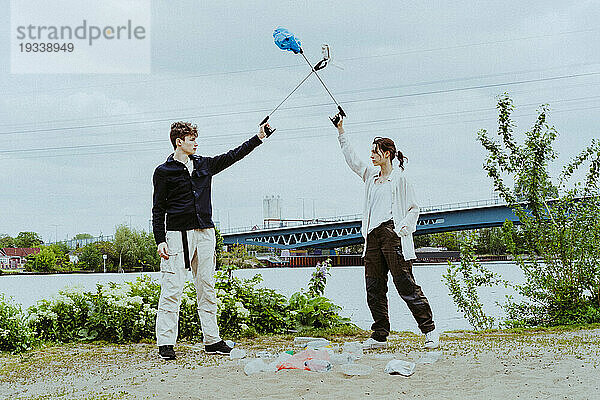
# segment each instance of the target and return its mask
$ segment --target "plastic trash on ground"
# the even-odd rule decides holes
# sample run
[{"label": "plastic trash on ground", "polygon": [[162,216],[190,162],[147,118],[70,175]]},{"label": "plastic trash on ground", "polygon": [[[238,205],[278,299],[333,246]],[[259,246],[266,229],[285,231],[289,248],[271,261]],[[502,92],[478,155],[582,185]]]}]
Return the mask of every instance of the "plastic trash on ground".
[{"label": "plastic trash on ground", "polygon": [[318,349],[326,347],[331,346],[331,342],[329,340],[322,338],[316,340],[308,342],[306,345],[307,350],[308,349]]},{"label": "plastic trash on ground", "polygon": [[322,338],[310,337],[295,337],[294,340],[294,346],[299,347],[305,347],[307,343],[321,339]]},{"label": "plastic trash on ground", "polygon": [[352,376],[361,376],[368,375],[373,372],[373,368],[367,365],[354,363],[347,363],[349,364],[344,364],[339,367],[345,375]]},{"label": "plastic trash on ground", "polygon": [[246,375],[250,375],[262,372],[266,372],[270,370],[269,365],[265,364],[263,360],[259,358],[255,359],[253,359],[247,363],[244,367],[244,372]]},{"label": "plastic trash on ground", "polygon": [[282,363],[278,366],[278,370],[285,369],[308,369],[305,362],[311,359],[316,359],[321,360],[330,361],[330,356],[327,350],[323,349],[315,350],[311,349],[307,349],[293,355],[286,361]]},{"label": "plastic trash on ground", "polygon": [[244,349],[234,348],[233,348],[230,353],[230,358],[233,359],[241,359],[245,357],[247,353],[246,352]]},{"label": "plastic trash on ground", "polygon": [[416,364],[412,362],[394,359],[394,360],[389,361],[384,370],[387,374],[394,375],[411,376],[414,372]]},{"label": "plastic trash on ground", "polygon": [[305,368],[306,369],[310,371],[317,372],[327,372],[331,370],[332,366],[330,362],[326,360],[318,359],[308,359],[308,360],[304,362]]},{"label": "plastic trash on ground", "polygon": [[230,340],[225,340],[225,342],[229,347],[233,348],[235,347],[237,343],[234,342]]},{"label": "plastic trash on ground", "polygon": [[389,360],[394,358],[395,356],[394,354],[390,353],[380,353],[378,354],[372,354],[371,357],[381,360]]},{"label": "plastic trash on ground", "polygon": [[352,363],[355,359],[353,355],[349,353],[345,352],[341,353],[335,353],[330,355],[330,360],[333,365],[337,365],[346,364]]},{"label": "plastic trash on ground", "polygon": [[256,353],[256,357],[263,359],[273,359],[277,357],[277,355],[273,353],[264,350]]},{"label": "plastic trash on ground", "polygon": [[356,342],[346,342],[344,343],[342,348],[344,353],[348,353],[352,356],[354,360],[356,360],[360,359],[363,355],[363,344],[355,341]]},{"label": "plastic trash on ground", "polygon": [[417,362],[417,364],[432,364],[439,360],[442,356],[444,354],[440,351],[430,351],[421,356]]},{"label": "plastic trash on ground", "polygon": [[292,356],[292,355],[286,352],[281,352],[277,357],[274,362],[276,367],[278,367],[275,369],[278,369],[280,365],[288,361]]}]

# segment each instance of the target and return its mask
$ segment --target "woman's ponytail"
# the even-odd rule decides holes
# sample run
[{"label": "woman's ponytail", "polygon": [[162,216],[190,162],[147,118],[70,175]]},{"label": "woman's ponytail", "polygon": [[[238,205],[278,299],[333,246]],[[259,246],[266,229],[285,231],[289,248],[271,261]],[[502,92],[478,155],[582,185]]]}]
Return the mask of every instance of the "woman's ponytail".
[{"label": "woman's ponytail", "polygon": [[399,161],[399,164],[401,169],[404,170],[404,161],[409,159],[406,157],[405,157],[401,151],[398,151],[397,153],[397,157]]}]

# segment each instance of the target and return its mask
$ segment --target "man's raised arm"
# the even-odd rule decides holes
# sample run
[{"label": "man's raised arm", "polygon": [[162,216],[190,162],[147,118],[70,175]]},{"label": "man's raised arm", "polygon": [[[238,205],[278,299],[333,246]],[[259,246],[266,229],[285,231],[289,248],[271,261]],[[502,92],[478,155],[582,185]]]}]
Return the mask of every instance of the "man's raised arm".
[{"label": "man's raised arm", "polygon": [[221,155],[209,158],[208,163],[210,171],[214,175],[222,171],[243,158],[262,143],[263,139],[266,137],[265,126],[269,126],[267,123],[260,126],[259,133],[237,147]]}]

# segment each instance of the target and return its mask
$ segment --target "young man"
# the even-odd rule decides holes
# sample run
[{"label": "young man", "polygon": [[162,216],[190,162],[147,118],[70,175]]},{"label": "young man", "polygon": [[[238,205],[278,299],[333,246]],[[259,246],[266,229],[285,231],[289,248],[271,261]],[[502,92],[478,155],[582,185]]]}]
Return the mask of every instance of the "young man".
[{"label": "young man", "polygon": [[213,157],[206,157],[195,155],[197,147],[197,127],[188,122],[176,122],[171,125],[170,139],[175,151],[167,158],[166,162],[157,167],[153,176],[153,231],[161,261],[161,289],[156,322],[156,333],[159,355],[165,359],[175,359],[174,347],[178,332],[178,318],[182,292],[189,270],[191,270],[197,294],[198,311],[206,353],[212,354],[230,354],[231,348],[220,338],[217,323],[217,302],[214,286],[214,278],[216,262],[215,249],[216,240],[212,215],[211,192],[211,181],[213,176],[240,160],[261,144],[269,128],[267,124],[261,126],[259,133],[236,148],[224,154]]}]

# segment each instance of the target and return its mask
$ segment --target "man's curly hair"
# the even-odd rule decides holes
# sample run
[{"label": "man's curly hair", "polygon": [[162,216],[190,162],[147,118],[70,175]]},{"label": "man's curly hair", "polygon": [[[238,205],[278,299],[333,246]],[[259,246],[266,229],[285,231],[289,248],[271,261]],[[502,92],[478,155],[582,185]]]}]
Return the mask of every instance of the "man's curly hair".
[{"label": "man's curly hair", "polygon": [[192,124],[189,122],[177,121],[179,122],[174,122],[171,126],[170,135],[170,139],[174,149],[176,149],[176,139],[179,138],[185,140],[185,136],[191,136],[197,139],[198,135],[197,126]]}]

